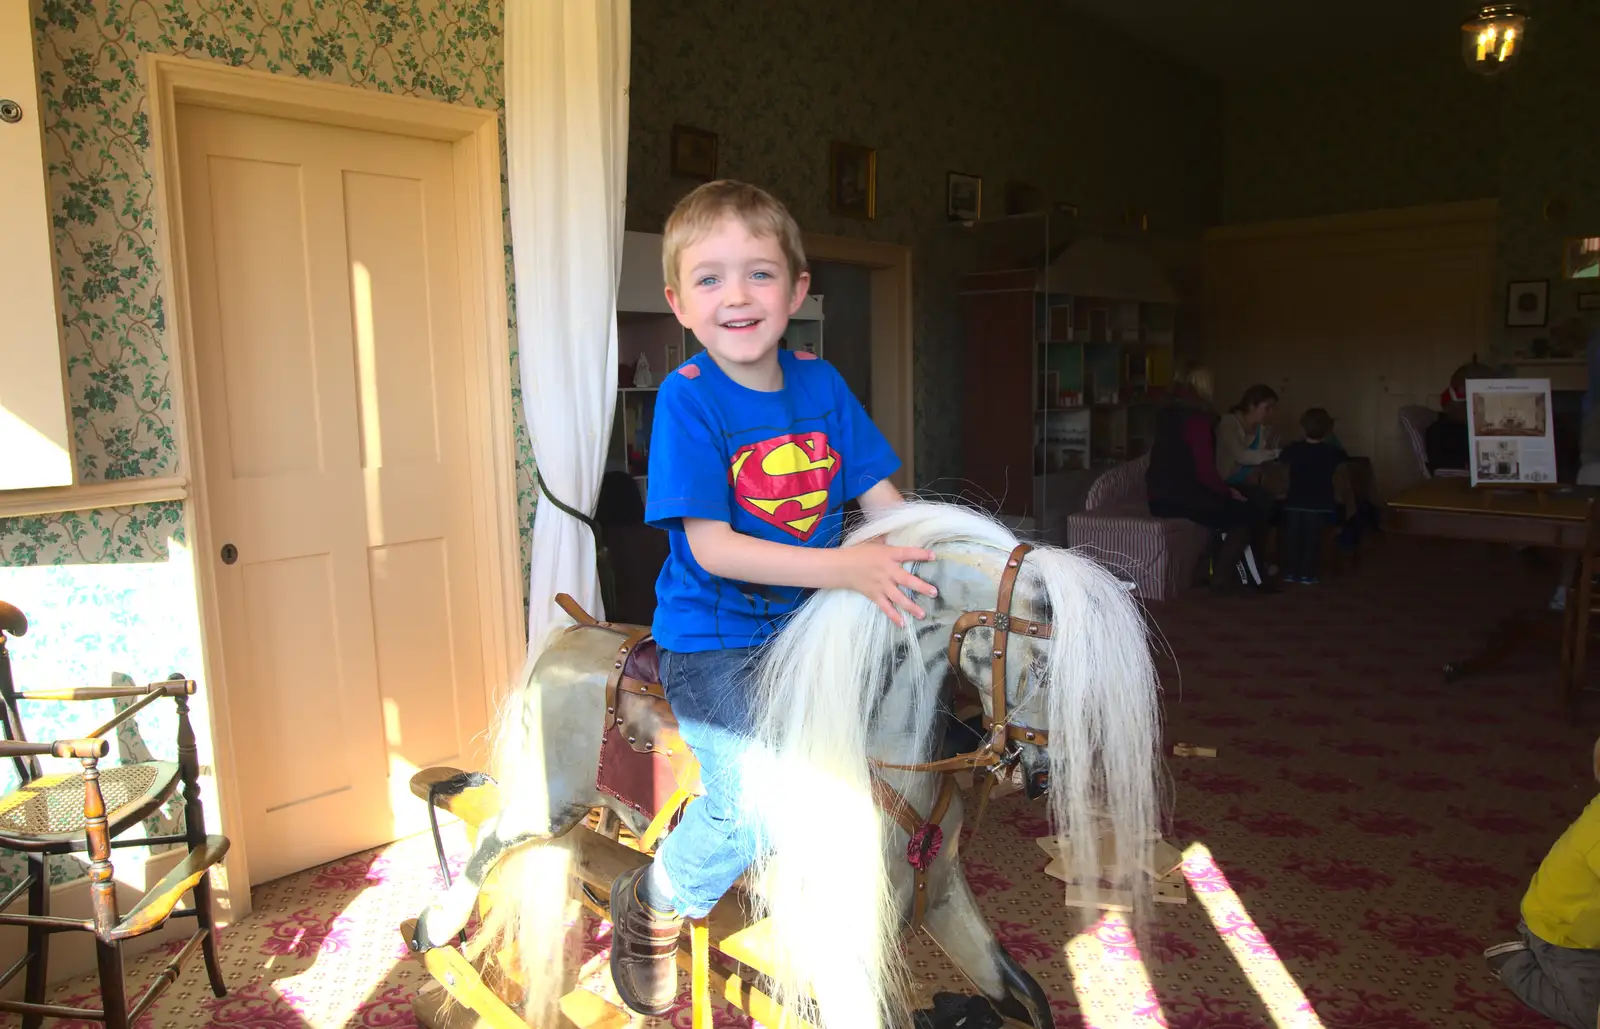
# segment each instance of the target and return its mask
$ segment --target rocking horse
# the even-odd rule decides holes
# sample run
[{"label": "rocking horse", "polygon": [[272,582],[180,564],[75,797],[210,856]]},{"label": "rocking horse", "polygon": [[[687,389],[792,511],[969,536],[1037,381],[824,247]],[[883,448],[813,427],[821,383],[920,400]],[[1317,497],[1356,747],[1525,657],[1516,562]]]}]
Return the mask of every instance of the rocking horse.
[{"label": "rocking horse", "polygon": [[[992,518],[955,505],[915,501],[867,518],[844,544],[875,537],[936,552],[938,560],[915,571],[939,589],[924,618],[897,628],[864,597],[848,591],[818,591],[758,653],[757,727],[746,778],[747,814],[763,832],[764,855],[705,921],[690,924],[679,962],[691,969],[694,1026],[710,1026],[711,987],[767,1025],[876,1027],[904,1022],[911,991],[898,944],[905,929],[925,931],[1002,1015],[1037,1029],[1054,1026],[1047,996],[988,928],[965,878],[958,851],[966,811],[951,775],[974,770],[979,811],[997,772],[1020,767],[1031,796],[1045,793],[1062,850],[1089,891],[1101,880],[1140,893],[1136,847],[1115,847],[1115,868],[1105,871],[1094,825],[1103,818],[1120,841],[1146,839],[1156,829],[1156,679],[1142,615],[1119,581],[1089,559],[1066,549],[1023,544]],[[509,996],[537,1026],[554,1026],[563,1000],[578,902],[604,916],[611,880],[641,863],[699,782],[656,679],[648,629],[599,623],[564,599],[572,623],[554,630],[502,707],[494,734],[494,780],[436,768],[417,773],[413,791],[468,821],[476,840],[462,875],[404,931],[450,995],[490,1025],[512,1025]],[[981,699],[986,735],[974,752],[936,760],[947,670]],[[478,955],[483,974],[454,945],[482,891],[484,919],[467,953]],[[632,849],[596,830],[614,818],[633,836]]]}]

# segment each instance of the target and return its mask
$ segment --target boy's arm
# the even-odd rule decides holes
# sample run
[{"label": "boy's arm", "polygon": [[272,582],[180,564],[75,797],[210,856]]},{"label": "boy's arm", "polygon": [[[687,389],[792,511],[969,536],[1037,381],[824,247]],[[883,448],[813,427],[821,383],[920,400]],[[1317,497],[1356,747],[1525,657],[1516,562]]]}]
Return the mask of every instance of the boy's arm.
[{"label": "boy's arm", "polygon": [[727,522],[684,517],[683,526],[694,558],[707,572],[718,577],[781,586],[852,589],[868,597],[900,627],[906,625],[901,609],[920,619],[925,613],[902,589],[908,589],[933,597],[937,589],[904,569],[905,563],[935,560],[933,552],[919,548],[895,547],[874,540],[840,548],[807,548],[763,540],[735,532]]},{"label": "boy's arm", "polygon": [[869,513],[874,513],[904,504],[905,500],[899,489],[885,478],[877,483],[858,497],[858,501],[863,510]]}]

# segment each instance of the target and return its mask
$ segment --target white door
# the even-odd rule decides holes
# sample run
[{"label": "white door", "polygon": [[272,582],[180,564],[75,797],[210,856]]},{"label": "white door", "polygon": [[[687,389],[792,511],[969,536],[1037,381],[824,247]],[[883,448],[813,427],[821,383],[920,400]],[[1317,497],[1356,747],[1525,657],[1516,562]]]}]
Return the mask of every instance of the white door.
[{"label": "white door", "polygon": [[411,771],[431,764],[467,762],[487,719],[467,457],[466,408],[452,158],[446,143],[196,107],[179,106],[180,167],[208,508],[217,552],[198,558],[216,562],[232,751],[240,785],[250,877],[257,883],[407,835],[426,826],[426,807],[406,790]]}]

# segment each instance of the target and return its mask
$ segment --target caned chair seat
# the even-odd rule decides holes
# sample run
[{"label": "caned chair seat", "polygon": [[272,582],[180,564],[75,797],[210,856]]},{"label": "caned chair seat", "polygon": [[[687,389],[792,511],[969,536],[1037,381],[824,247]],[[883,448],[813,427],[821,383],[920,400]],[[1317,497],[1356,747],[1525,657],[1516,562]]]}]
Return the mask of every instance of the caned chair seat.
[{"label": "caned chair seat", "polygon": [[[84,812],[84,774],[69,772],[42,776],[21,785],[0,799],[0,839],[19,849],[32,849],[82,837],[86,827]],[[143,762],[99,768],[99,783],[105,802],[110,830],[114,836],[120,828],[149,815],[173,790],[180,772],[179,764],[167,762]]]}]

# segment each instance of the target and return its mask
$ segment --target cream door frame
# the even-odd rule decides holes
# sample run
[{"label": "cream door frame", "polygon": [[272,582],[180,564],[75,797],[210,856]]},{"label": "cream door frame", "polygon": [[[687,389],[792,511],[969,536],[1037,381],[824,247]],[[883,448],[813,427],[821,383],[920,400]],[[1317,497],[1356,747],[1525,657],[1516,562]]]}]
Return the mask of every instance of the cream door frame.
[{"label": "cream door frame", "polygon": [[172,359],[180,465],[188,479],[185,528],[194,551],[202,650],[201,684],[207,692],[215,793],[204,799],[232,844],[218,891],[218,919],[229,923],[250,912],[248,855],[242,827],[227,684],[223,678],[221,615],[213,556],[218,545],[211,528],[202,438],[197,431],[200,411],[179,164],[176,107],[186,104],[443,141],[452,145],[456,185],[455,205],[459,244],[475,550],[478,565],[484,673],[492,704],[511,682],[526,654],[516,510],[507,300],[504,282],[504,228],[497,112],[234,68],[171,56],[147,55],[144,62],[151,120],[157,230],[173,343]]},{"label": "cream door frame", "polygon": [[830,235],[804,234],[803,241],[808,258],[868,266],[871,270],[871,356],[873,417],[902,461],[902,469],[891,478],[903,491],[916,488],[912,322],[912,249],[906,246]]}]

